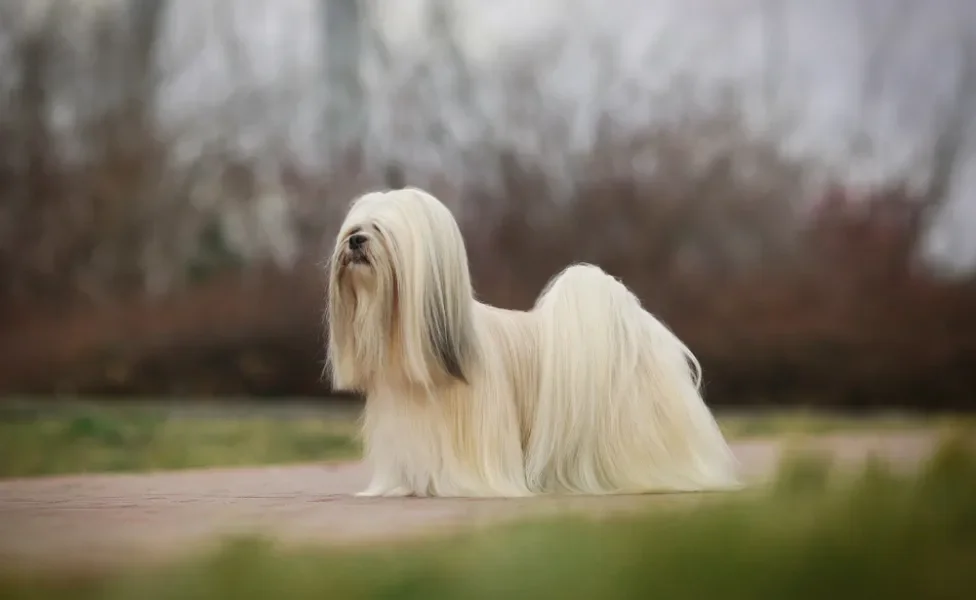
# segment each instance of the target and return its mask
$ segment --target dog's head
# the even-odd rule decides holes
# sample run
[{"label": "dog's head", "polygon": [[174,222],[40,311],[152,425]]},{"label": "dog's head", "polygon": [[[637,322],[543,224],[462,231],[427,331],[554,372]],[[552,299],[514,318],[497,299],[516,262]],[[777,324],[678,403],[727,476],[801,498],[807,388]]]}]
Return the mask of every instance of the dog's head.
[{"label": "dog's head", "polygon": [[464,365],[470,349],[470,315],[473,298],[465,248],[456,222],[448,209],[432,195],[413,187],[366,194],[353,202],[340,229],[330,263],[328,314],[333,381],[337,387],[368,388],[376,377],[398,378],[412,384],[431,386],[446,378],[465,381]]},{"label": "dog's head", "polygon": [[347,224],[340,233],[336,242],[332,263],[337,283],[359,294],[370,294],[375,292],[377,286],[382,284],[381,279],[391,279],[392,275],[391,271],[395,266],[389,243],[384,234],[375,223],[367,221],[360,224],[354,223]]}]

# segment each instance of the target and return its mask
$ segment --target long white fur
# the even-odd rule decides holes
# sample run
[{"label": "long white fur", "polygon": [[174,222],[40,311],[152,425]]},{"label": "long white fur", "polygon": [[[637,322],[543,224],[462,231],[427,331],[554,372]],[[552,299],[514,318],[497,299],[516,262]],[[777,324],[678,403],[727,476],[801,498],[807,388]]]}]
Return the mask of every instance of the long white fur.
[{"label": "long white fur", "polygon": [[[701,369],[692,352],[621,283],[594,265],[574,264],[550,280],[531,311],[508,311],[475,300],[463,239],[453,215],[439,200],[417,188],[368,193],[354,201],[339,232],[329,268],[329,361],[334,387],[366,394],[363,428],[364,447],[374,475],[361,496],[522,496],[547,493],[597,494],[715,490],[739,487],[736,461],[700,394]],[[368,264],[350,263],[349,236],[367,235],[364,251]]]}]

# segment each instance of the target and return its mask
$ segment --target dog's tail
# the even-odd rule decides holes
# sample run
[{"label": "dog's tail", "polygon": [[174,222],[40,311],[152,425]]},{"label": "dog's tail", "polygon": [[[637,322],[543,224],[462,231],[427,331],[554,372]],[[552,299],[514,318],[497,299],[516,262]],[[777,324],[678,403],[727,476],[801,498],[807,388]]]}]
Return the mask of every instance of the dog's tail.
[{"label": "dog's tail", "polygon": [[594,493],[715,490],[738,486],[736,461],[700,393],[701,369],[697,359],[680,339],[641,306],[639,301],[624,285],[594,265],[572,265],[551,280],[533,308],[540,337],[539,391],[526,451],[527,479],[532,490]]}]

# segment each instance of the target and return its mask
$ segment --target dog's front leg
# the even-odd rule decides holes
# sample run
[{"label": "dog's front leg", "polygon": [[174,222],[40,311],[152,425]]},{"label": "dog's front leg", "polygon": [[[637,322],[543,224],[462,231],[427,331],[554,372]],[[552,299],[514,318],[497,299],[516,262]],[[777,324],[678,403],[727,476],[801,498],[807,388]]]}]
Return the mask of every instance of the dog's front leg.
[{"label": "dog's front leg", "polygon": [[404,485],[390,485],[383,482],[373,482],[364,490],[355,494],[358,497],[405,497],[415,495],[413,491]]},{"label": "dog's front leg", "polygon": [[403,497],[416,495],[414,490],[407,484],[397,468],[380,468],[375,471],[368,486],[362,491],[357,493],[356,496],[361,497]]}]

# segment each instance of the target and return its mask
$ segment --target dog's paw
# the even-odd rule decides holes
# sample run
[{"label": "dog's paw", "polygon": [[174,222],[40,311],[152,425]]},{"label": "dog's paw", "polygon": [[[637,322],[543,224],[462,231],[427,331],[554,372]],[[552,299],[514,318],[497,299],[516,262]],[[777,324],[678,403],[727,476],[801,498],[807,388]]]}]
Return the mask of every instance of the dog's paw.
[{"label": "dog's paw", "polygon": [[412,491],[408,488],[403,486],[398,486],[382,494],[386,497],[406,497],[414,495]]},{"label": "dog's paw", "polygon": [[355,494],[356,497],[405,497],[413,495],[411,490],[404,486],[397,486],[389,489],[375,488],[368,488],[365,490]]}]

